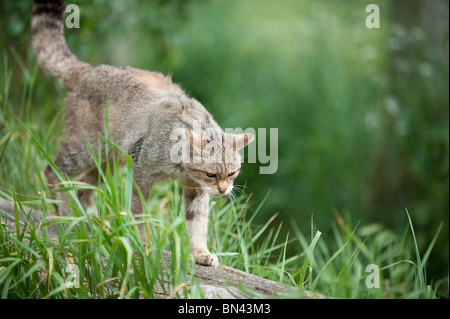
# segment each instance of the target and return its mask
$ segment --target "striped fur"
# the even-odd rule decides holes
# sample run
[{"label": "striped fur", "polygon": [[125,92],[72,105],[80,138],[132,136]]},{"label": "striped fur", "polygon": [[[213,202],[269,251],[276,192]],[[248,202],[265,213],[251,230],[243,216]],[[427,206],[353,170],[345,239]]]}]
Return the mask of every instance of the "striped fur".
[{"label": "striped fur", "polygon": [[66,86],[70,88],[74,88],[81,76],[85,71],[91,67],[89,64],[79,61],[71,52],[66,43],[64,36],[64,14],[66,6],[62,0],[56,0],[54,1],[35,1],[32,14],[31,25],[33,40],[33,45],[39,62],[44,69],[57,78]]}]

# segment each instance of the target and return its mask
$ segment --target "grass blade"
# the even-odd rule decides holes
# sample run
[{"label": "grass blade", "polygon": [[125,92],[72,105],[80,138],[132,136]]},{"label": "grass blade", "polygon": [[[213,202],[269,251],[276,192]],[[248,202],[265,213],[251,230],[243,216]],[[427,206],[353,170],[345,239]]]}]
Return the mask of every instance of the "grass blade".
[{"label": "grass blade", "polygon": [[5,152],[10,140],[12,133],[13,132],[11,132],[8,137],[4,146],[2,152],[0,156],[0,163],[1,163]]}]

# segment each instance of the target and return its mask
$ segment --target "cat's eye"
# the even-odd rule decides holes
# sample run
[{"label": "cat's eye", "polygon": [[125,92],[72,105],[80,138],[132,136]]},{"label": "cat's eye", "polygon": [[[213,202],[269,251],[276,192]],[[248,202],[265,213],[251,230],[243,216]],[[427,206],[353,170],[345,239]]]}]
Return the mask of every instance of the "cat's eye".
[{"label": "cat's eye", "polygon": [[208,173],[206,173],[207,177],[212,178],[216,178],[217,177],[216,174],[210,173],[206,172]]},{"label": "cat's eye", "polygon": [[231,172],[233,173],[228,174],[228,177],[230,177],[234,176],[236,172]]}]

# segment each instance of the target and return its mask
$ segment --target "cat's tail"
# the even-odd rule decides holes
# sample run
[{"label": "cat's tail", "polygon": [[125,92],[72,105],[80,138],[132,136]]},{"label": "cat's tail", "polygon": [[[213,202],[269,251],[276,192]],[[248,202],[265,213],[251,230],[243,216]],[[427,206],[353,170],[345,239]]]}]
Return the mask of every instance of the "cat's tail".
[{"label": "cat's tail", "polygon": [[92,68],[89,64],[81,61],[72,53],[68,47],[64,37],[64,17],[66,5],[63,0],[34,0],[34,3],[31,22],[32,38],[33,47],[37,55],[37,59],[40,65],[48,72],[60,80],[66,86],[70,88],[75,87],[80,77],[87,69]]}]

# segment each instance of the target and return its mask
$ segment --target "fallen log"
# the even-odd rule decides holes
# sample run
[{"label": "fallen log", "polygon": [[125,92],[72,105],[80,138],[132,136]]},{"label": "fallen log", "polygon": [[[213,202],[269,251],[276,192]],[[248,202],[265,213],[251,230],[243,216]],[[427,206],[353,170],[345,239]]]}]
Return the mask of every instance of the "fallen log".
[{"label": "fallen log", "polygon": [[[194,277],[186,284],[190,285],[194,282],[199,283],[203,296],[208,299],[226,298],[227,299],[250,298],[288,297],[314,298],[312,299],[325,298],[322,295],[303,290],[301,291],[297,288],[291,287],[230,267],[224,265],[220,265],[216,268],[194,264]],[[15,215],[15,208],[14,203],[6,199],[0,197],[0,220],[7,223],[9,228],[13,230],[16,228],[16,222],[10,217]],[[28,214],[30,211],[35,221],[42,221],[43,215],[42,211],[37,210],[33,208],[21,206]],[[47,231],[49,236],[57,237],[56,227],[52,225],[48,225]],[[164,250],[163,254],[166,264],[170,265],[172,257],[170,252]],[[165,295],[162,290],[157,295],[161,298],[167,298],[167,290]],[[174,290],[169,285],[169,291]],[[106,266],[106,259],[104,263]]]}]

